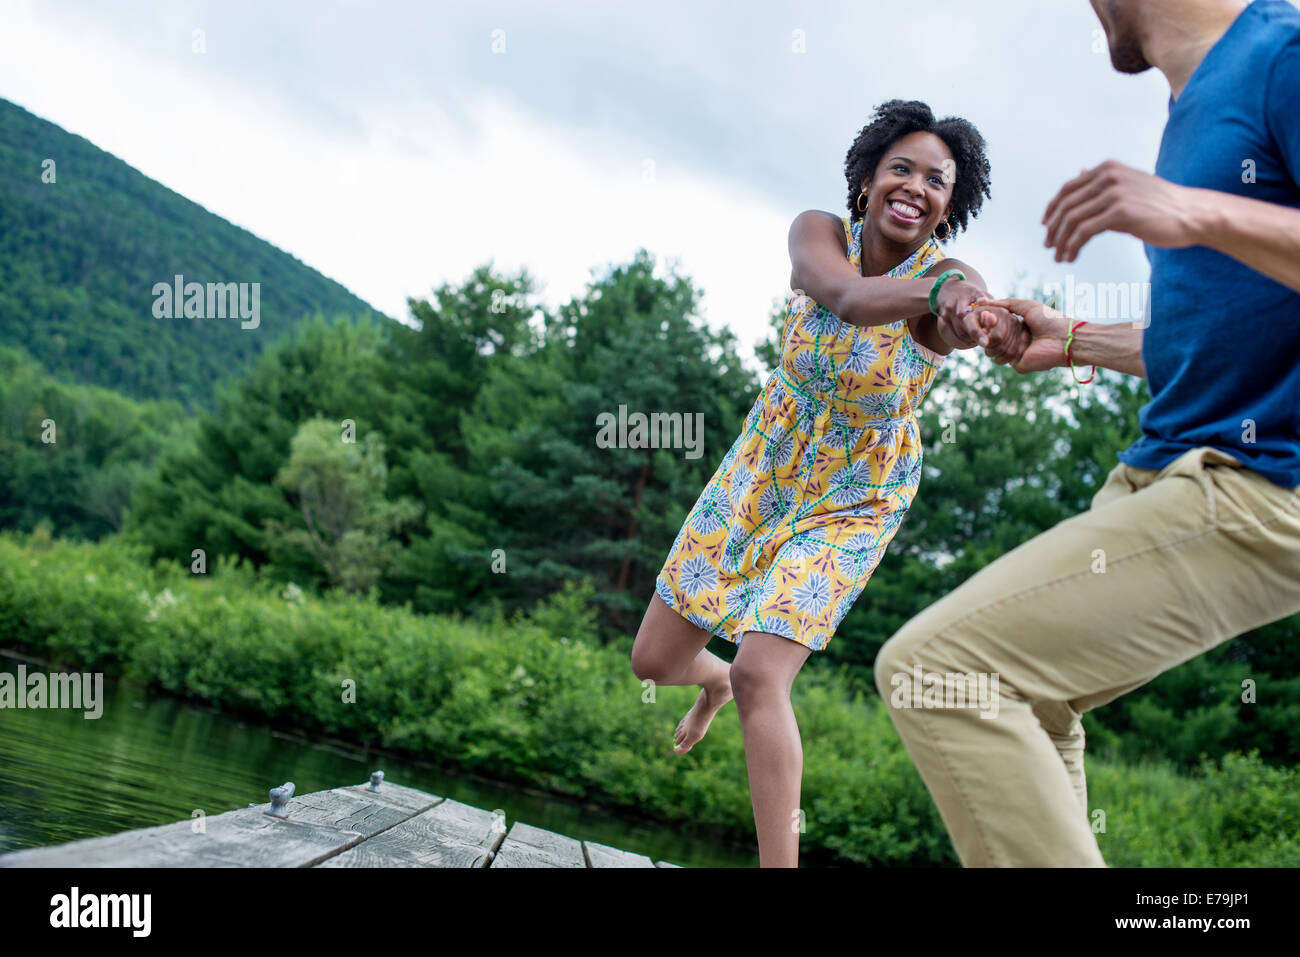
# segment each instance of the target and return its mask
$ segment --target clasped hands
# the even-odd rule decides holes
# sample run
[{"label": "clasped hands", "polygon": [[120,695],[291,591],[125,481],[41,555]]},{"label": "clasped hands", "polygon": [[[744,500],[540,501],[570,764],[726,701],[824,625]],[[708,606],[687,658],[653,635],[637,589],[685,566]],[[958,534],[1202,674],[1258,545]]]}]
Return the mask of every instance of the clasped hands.
[{"label": "clasped hands", "polygon": [[1065,348],[1070,320],[1061,312],[1040,302],[1015,298],[993,299],[977,286],[965,281],[949,281],[942,287],[937,301],[939,309],[937,331],[941,338],[956,349],[983,347],[987,355],[997,364],[1010,364],[1017,372],[1024,373],[1047,370],[1065,365]]},{"label": "clasped hands", "polygon": [[1020,371],[1018,364],[1033,342],[1035,329],[1022,321],[1025,313],[1016,310],[1012,300],[995,300],[980,287],[968,281],[955,279],[944,283],[939,292],[937,331],[940,338],[955,350],[983,347],[987,355],[997,364],[1011,364]]},{"label": "clasped hands", "polygon": [[[1074,262],[1083,246],[1100,233],[1113,231],[1131,235],[1149,244],[1165,248],[1182,248],[1203,241],[1207,191],[1182,187],[1112,160],[1082,171],[1079,176],[1065,184],[1049,204],[1041,219],[1048,232],[1043,245],[1056,250],[1055,261]],[[939,312],[937,331],[944,342],[959,350],[982,346],[995,363],[1009,364],[1020,373],[1040,371],[1066,365],[1065,346],[1071,321],[1058,310],[1035,301],[1011,298],[993,299],[971,282],[950,280],[941,287],[937,300]]]}]

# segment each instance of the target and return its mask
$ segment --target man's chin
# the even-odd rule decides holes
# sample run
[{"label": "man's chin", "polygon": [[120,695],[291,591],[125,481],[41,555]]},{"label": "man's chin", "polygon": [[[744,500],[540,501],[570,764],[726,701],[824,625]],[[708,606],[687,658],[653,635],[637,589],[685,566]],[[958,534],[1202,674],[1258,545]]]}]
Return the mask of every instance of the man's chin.
[{"label": "man's chin", "polygon": [[1140,49],[1135,46],[1126,46],[1118,48],[1111,48],[1110,53],[1113,68],[1118,72],[1130,75],[1140,74],[1152,68],[1152,64],[1146,60]]},{"label": "man's chin", "polygon": [[1118,72],[1128,75],[1135,75],[1143,73],[1151,69],[1152,65],[1144,61],[1137,63],[1130,61],[1126,61],[1120,62],[1112,61],[1114,67]]}]

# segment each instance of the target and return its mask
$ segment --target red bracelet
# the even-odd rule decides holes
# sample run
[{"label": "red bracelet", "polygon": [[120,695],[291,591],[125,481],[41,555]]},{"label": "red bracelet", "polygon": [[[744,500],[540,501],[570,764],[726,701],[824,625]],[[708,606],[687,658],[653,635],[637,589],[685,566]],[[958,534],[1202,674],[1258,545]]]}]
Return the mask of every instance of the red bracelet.
[{"label": "red bracelet", "polygon": [[1065,350],[1065,355],[1073,376],[1077,384],[1089,384],[1095,379],[1096,373],[1096,366],[1092,365],[1092,373],[1087,379],[1079,380],[1074,367],[1072,358],[1070,354],[1074,337],[1075,331],[1083,325],[1087,324],[1087,320],[1079,320],[1071,327],[1066,341]]}]

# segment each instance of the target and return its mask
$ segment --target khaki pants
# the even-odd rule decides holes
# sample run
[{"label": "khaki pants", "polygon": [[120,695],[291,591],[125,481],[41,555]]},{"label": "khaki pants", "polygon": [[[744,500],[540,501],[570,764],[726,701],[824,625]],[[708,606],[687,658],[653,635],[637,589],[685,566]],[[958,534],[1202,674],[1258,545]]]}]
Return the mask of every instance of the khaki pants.
[{"label": "khaki pants", "polygon": [[[1300,488],[1283,490],[1216,449],[1192,449],[1158,472],[1117,465],[1093,499],[1090,511],[1062,522],[995,561],[906,625],[880,649],[875,678],[900,733],[938,808],[964,866],[1105,866],[1087,814],[1082,715],[1239,634],[1300,611]],[[920,706],[916,700],[897,702],[898,676],[918,674],[957,677],[983,674],[996,693],[993,708]]]}]

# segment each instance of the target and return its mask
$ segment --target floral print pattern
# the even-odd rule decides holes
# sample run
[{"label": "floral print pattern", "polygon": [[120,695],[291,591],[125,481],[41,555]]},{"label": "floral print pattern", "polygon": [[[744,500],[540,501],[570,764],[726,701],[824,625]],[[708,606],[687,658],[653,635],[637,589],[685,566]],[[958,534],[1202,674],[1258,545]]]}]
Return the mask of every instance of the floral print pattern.
[{"label": "floral print pattern", "polygon": [[[684,522],[656,580],[656,593],[687,620],[735,644],[752,630],[781,635],[815,650],[824,649],[886,551],[918,489],[923,454],[916,413],[943,359],[914,341],[904,321],[869,328],[847,324],[807,296],[791,294],[787,301],[781,363],[768,380],[740,433]],[[933,238],[888,275],[898,278],[917,278],[945,254]],[[843,220],[850,263],[860,267],[862,221]]]}]

